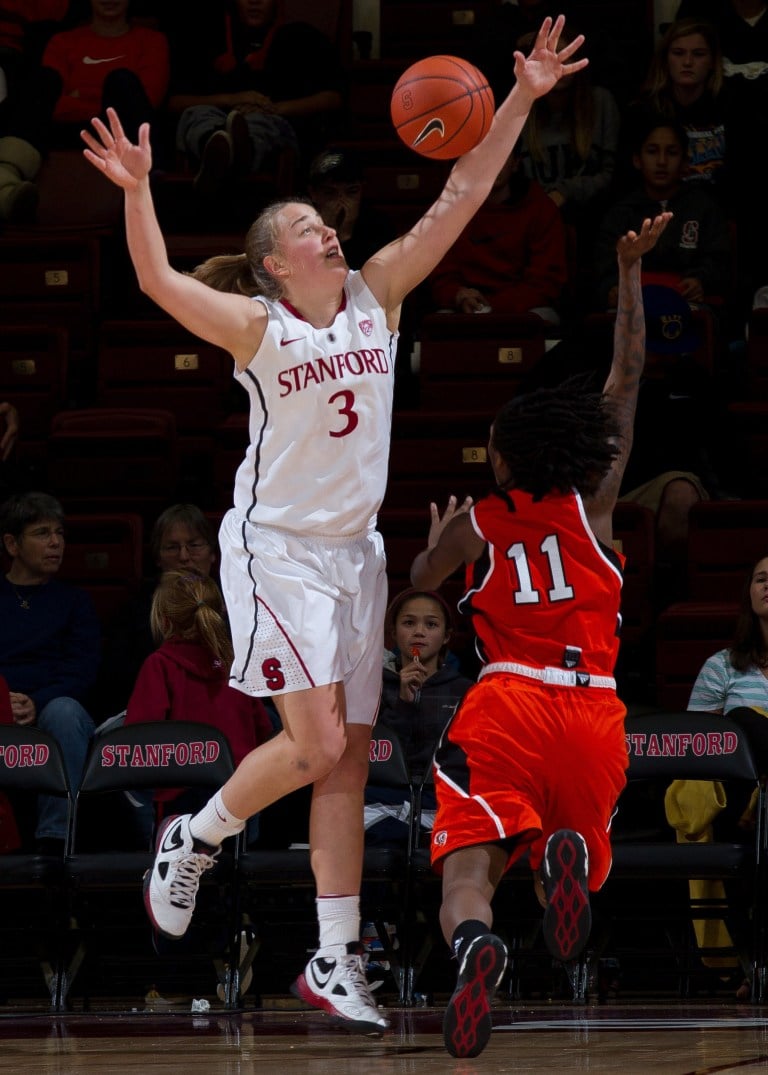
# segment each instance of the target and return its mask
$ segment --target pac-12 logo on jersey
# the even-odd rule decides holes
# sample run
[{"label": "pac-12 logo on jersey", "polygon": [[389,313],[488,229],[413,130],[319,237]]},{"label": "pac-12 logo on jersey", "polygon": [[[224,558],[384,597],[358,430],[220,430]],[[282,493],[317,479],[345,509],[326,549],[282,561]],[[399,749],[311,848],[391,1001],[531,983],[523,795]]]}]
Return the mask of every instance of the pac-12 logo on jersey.
[{"label": "pac-12 logo on jersey", "polygon": [[371,336],[373,329],[373,323],[370,319],[366,319],[359,322],[359,327],[365,336]]}]

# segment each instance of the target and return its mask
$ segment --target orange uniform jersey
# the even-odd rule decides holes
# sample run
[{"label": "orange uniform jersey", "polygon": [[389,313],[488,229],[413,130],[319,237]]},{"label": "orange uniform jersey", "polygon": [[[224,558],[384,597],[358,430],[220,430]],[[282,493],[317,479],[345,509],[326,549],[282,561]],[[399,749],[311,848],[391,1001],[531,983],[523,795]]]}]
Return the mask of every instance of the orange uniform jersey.
[{"label": "orange uniform jersey", "polygon": [[623,556],[599,543],[588,524],[580,495],[551,493],[536,502],[530,494],[514,489],[508,494],[493,494],[476,503],[470,512],[475,531],[488,544],[485,554],[467,569],[467,590],[458,607],[471,617],[482,662],[517,662],[536,667],[550,666],[588,672],[592,675],[612,676],[618,652]]},{"label": "orange uniform jersey", "polygon": [[530,494],[514,490],[480,500],[470,511],[475,530],[486,542],[486,551],[467,571],[467,591],[458,606],[471,616],[486,671],[468,693],[441,738],[435,757],[435,781],[438,805],[432,839],[432,862],[439,871],[444,857],[461,848],[502,841],[509,847],[509,863],[527,852],[532,869],[538,870],[548,835],[562,828],[574,828],[585,837],[589,856],[588,888],[600,889],[611,867],[610,821],[625,780],[627,757],[624,729],[625,707],[616,694],[612,674],[618,651],[618,633],[623,557],[600,544],[591,532],[579,494],[550,493],[537,502]]}]

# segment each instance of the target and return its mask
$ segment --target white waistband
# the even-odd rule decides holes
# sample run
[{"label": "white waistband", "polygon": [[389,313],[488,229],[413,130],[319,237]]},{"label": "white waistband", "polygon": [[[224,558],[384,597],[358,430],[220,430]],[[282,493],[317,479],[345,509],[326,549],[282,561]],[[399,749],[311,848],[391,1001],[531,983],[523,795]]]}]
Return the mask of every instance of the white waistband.
[{"label": "white waistband", "polygon": [[511,673],[538,680],[551,685],[569,687],[592,687],[610,689],[615,689],[617,683],[613,677],[591,675],[586,672],[565,669],[549,666],[538,668],[512,662],[493,662],[484,666],[478,675],[478,679],[488,674],[500,672]]}]

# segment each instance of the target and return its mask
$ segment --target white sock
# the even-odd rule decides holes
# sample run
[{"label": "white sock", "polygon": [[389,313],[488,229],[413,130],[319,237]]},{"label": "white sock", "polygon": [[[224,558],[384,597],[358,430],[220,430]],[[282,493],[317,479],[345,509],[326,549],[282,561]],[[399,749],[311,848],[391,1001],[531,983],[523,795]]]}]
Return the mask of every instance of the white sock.
[{"label": "white sock", "polygon": [[205,843],[214,848],[220,846],[225,838],[238,834],[245,828],[246,820],[235,817],[224,805],[221,795],[221,790],[217,792],[208,802],[190,821],[190,831],[193,837]]},{"label": "white sock", "polygon": [[316,901],[319,929],[319,945],[320,949],[333,945],[345,945],[359,942],[360,929],[359,895],[344,896],[334,895],[335,896],[318,897]]}]

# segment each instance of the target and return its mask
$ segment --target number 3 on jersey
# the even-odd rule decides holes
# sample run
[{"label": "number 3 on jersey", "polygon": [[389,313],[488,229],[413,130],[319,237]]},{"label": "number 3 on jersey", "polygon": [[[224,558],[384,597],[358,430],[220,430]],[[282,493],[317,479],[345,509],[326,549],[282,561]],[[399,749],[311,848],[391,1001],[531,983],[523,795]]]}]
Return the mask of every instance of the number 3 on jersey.
[{"label": "number 3 on jersey", "polygon": [[[541,543],[539,550],[547,558],[552,587],[546,592],[550,602],[573,599],[574,593],[573,588],[567,584],[557,535],[551,533]],[[541,594],[533,586],[531,576],[528,553],[523,543],[519,542],[510,546],[507,551],[507,558],[514,561],[518,579],[518,588],[514,593],[515,604],[540,604]]]},{"label": "number 3 on jersey", "polygon": [[335,404],[338,413],[346,422],[340,430],[329,430],[329,436],[336,438],[343,437],[353,432],[359,423],[359,416],[354,409],[355,397],[353,392],[349,390],[342,390],[333,394],[328,401],[331,405]]}]

